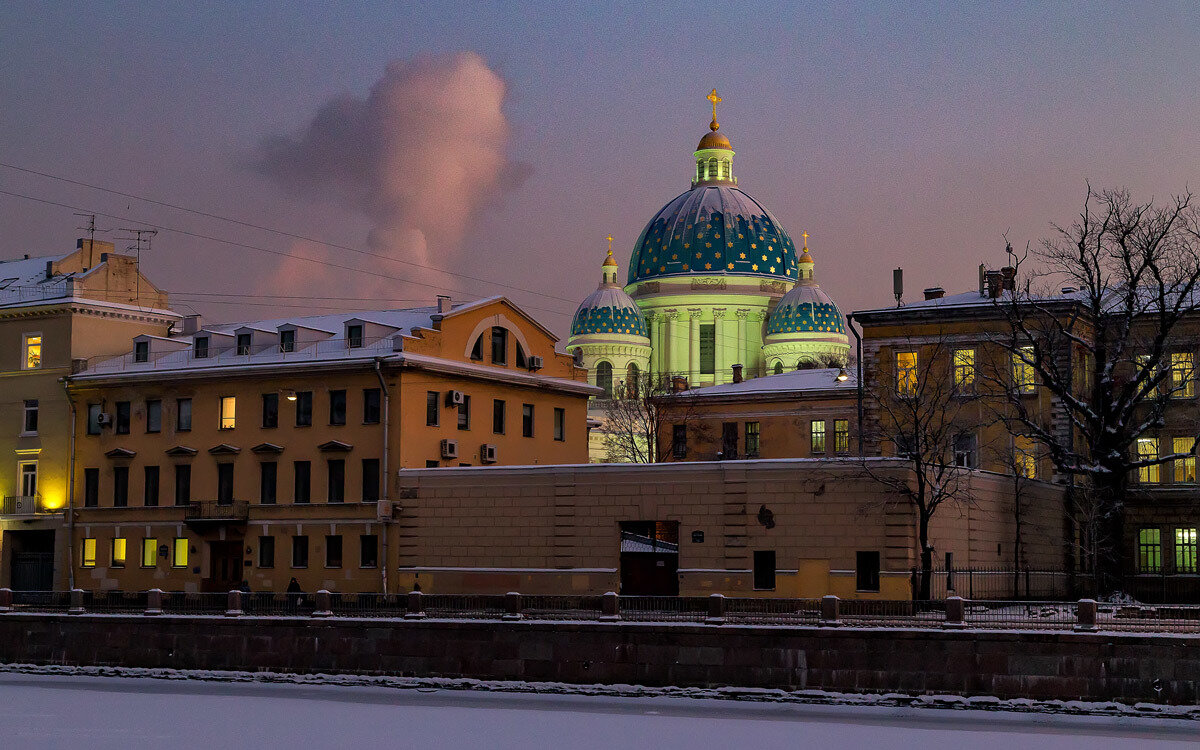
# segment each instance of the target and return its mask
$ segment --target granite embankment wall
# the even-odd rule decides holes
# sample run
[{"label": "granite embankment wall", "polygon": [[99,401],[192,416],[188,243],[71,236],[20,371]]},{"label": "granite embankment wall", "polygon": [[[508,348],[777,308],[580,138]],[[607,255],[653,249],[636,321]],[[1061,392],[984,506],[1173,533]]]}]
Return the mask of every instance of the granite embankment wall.
[{"label": "granite embankment wall", "polygon": [[183,616],[66,615],[14,613],[0,615],[0,662],[191,669],[378,674],[644,685],[727,686],[978,695],[1048,699],[1195,704],[1200,698],[1200,637],[1026,631],[1022,632],[596,623],[187,617]]}]

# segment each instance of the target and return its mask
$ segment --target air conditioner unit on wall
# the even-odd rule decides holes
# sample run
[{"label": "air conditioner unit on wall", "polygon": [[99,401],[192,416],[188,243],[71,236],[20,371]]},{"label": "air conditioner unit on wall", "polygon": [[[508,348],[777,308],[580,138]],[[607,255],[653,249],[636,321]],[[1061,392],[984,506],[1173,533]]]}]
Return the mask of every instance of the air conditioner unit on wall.
[{"label": "air conditioner unit on wall", "polygon": [[480,459],[482,463],[497,463],[497,446],[493,444],[483,444],[480,448]]},{"label": "air conditioner unit on wall", "polygon": [[458,444],[457,440],[449,439],[442,439],[440,445],[440,451],[442,459],[454,459],[458,458]]},{"label": "air conditioner unit on wall", "polygon": [[465,395],[463,392],[456,390],[449,390],[446,395],[446,402],[447,406],[457,406],[462,405],[465,401]]},{"label": "air conditioner unit on wall", "polygon": [[100,426],[107,426],[112,424],[113,418],[111,414],[107,413],[100,413],[97,417],[97,424]]},{"label": "air conditioner unit on wall", "polygon": [[542,369],[544,366],[544,361],[543,357],[537,355],[533,355],[528,358],[528,369],[531,371],[536,371]]}]

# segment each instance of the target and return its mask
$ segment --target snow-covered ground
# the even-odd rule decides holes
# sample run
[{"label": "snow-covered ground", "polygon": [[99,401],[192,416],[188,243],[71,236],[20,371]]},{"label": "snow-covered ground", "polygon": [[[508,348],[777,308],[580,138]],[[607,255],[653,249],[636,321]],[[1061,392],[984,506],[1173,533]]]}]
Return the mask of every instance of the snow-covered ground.
[{"label": "snow-covered ground", "polygon": [[289,748],[487,748],[554,749],[631,748],[654,750],[725,748],[921,748],[1085,748],[1089,750],[1195,748],[1200,726],[1196,721],[1134,717],[1081,716],[897,707],[752,702],[674,697],[631,697],[395,688],[323,684],[281,684],[0,673],[0,748],[63,748],[95,750],[142,748]]}]

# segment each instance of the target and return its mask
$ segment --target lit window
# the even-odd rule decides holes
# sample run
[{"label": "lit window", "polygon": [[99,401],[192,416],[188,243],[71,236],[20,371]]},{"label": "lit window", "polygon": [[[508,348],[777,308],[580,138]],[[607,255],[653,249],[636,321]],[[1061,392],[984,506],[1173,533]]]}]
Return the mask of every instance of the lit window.
[{"label": "lit window", "polygon": [[1177,454],[1186,454],[1186,457],[1174,460],[1174,483],[1196,483],[1196,459],[1193,450],[1195,439],[1190,437],[1175,437],[1173,441],[1173,452]]},{"label": "lit window", "polygon": [[188,567],[188,560],[189,544],[187,538],[175,538],[173,548],[173,567],[180,568]]},{"label": "lit window", "polygon": [[235,421],[236,401],[235,397],[220,397],[220,421],[219,425],[220,429],[225,430],[234,429],[235,425]]},{"label": "lit window", "polygon": [[1175,533],[1175,567],[1177,573],[1197,573],[1197,528],[1176,528]]},{"label": "lit window", "polygon": [[975,349],[958,349],[953,352],[954,384],[956,392],[965,393],[972,393],[975,387]]},{"label": "lit window", "polygon": [[[1138,438],[1137,443],[1137,457],[1139,461],[1153,461],[1158,459],[1158,443],[1156,438]],[[1138,471],[1138,480],[1142,483],[1156,483],[1160,481],[1159,465],[1153,464],[1140,467]]]},{"label": "lit window", "polygon": [[23,428],[23,434],[28,435],[32,435],[37,434],[38,430],[39,404],[38,400],[34,399],[28,399],[24,401]]},{"label": "lit window", "polygon": [[849,443],[848,420],[835,420],[834,424],[835,440],[835,452],[840,453],[845,453],[849,451]]},{"label": "lit window", "polygon": [[[1146,370],[1146,380],[1152,379],[1155,374],[1154,370],[1150,365],[1150,359],[1149,355],[1136,355],[1135,360],[1139,373],[1143,370]],[[1147,390],[1147,396],[1152,398],[1158,396],[1159,392],[1158,387],[1156,386]]]},{"label": "lit window", "polygon": [[1193,353],[1171,353],[1171,395],[1175,398],[1191,398],[1195,396],[1194,362]]},{"label": "lit window", "polygon": [[95,538],[86,538],[83,540],[82,559],[82,567],[87,568],[94,568],[96,565],[96,553],[97,547]]},{"label": "lit window", "polygon": [[717,179],[718,175],[718,161],[714,156],[708,160],[708,174],[707,172],[708,179]]},{"label": "lit window", "polygon": [[826,453],[826,423],[822,420],[812,421],[810,430],[811,434],[811,453]]},{"label": "lit window", "polygon": [[747,457],[758,457],[760,450],[760,422],[745,422],[744,439],[744,446]]},{"label": "lit window", "polygon": [[1033,439],[1027,436],[1014,436],[1013,444],[1014,466],[1017,476],[1032,479],[1037,478],[1037,456],[1036,447]]},{"label": "lit window", "polygon": [[157,540],[154,538],[143,538],[141,567],[150,568],[156,567],[157,557]]},{"label": "lit window", "polygon": [[895,356],[896,362],[896,386],[897,394],[901,396],[912,396],[916,394],[918,385],[917,362],[917,352],[897,352]]},{"label": "lit window", "polygon": [[111,563],[113,568],[122,568],[126,566],[127,542],[126,538],[120,537],[112,539],[112,558]]},{"label": "lit window", "polygon": [[42,338],[41,334],[26,334],[24,340],[23,369],[40,369],[42,362]]},{"label": "lit window", "polygon": [[1034,368],[1032,364],[1035,355],[1034,346],[1024,346],[1012,355],[1012,368],[1013,386],[1020,393],[1035,393],[1035,381]]},{"label": "lit window", "polygon": [[1160,572],[1162,563],[1161,552],[1161,533],[1159,528],[1143,528],[1138,531],[1138,568],[1140,572]]}]

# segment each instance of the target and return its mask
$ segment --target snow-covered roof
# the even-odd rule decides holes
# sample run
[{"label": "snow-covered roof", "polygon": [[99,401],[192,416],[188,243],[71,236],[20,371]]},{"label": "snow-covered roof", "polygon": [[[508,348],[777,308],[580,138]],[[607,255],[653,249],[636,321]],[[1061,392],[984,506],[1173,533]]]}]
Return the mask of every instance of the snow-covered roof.
[{"label": "snow-covered roof", "polygon": [[787,371],[783,373],[748,379],[738,383],[729,383],[692,389],[685,392],[687,395],[699,398],[715,397],[767,396],[772,395],[781,396],[826,391],[855,393],[857,386],[856,374],[846,369],[847,380],[841,381],[837,380],[839,368],[822,368]]},{"label": "snow-covered roof", "polygon": [[113,309],[152,313],[177,318],[182,316],[170,311],[77,296],[75,281],[95,272],[95,267],[83,273],[60,273],[47,277],[47,264],[60,262],[74,253],[61,254],[0,261],[0,308],[29,307],[54,302],[76,302]]}]

